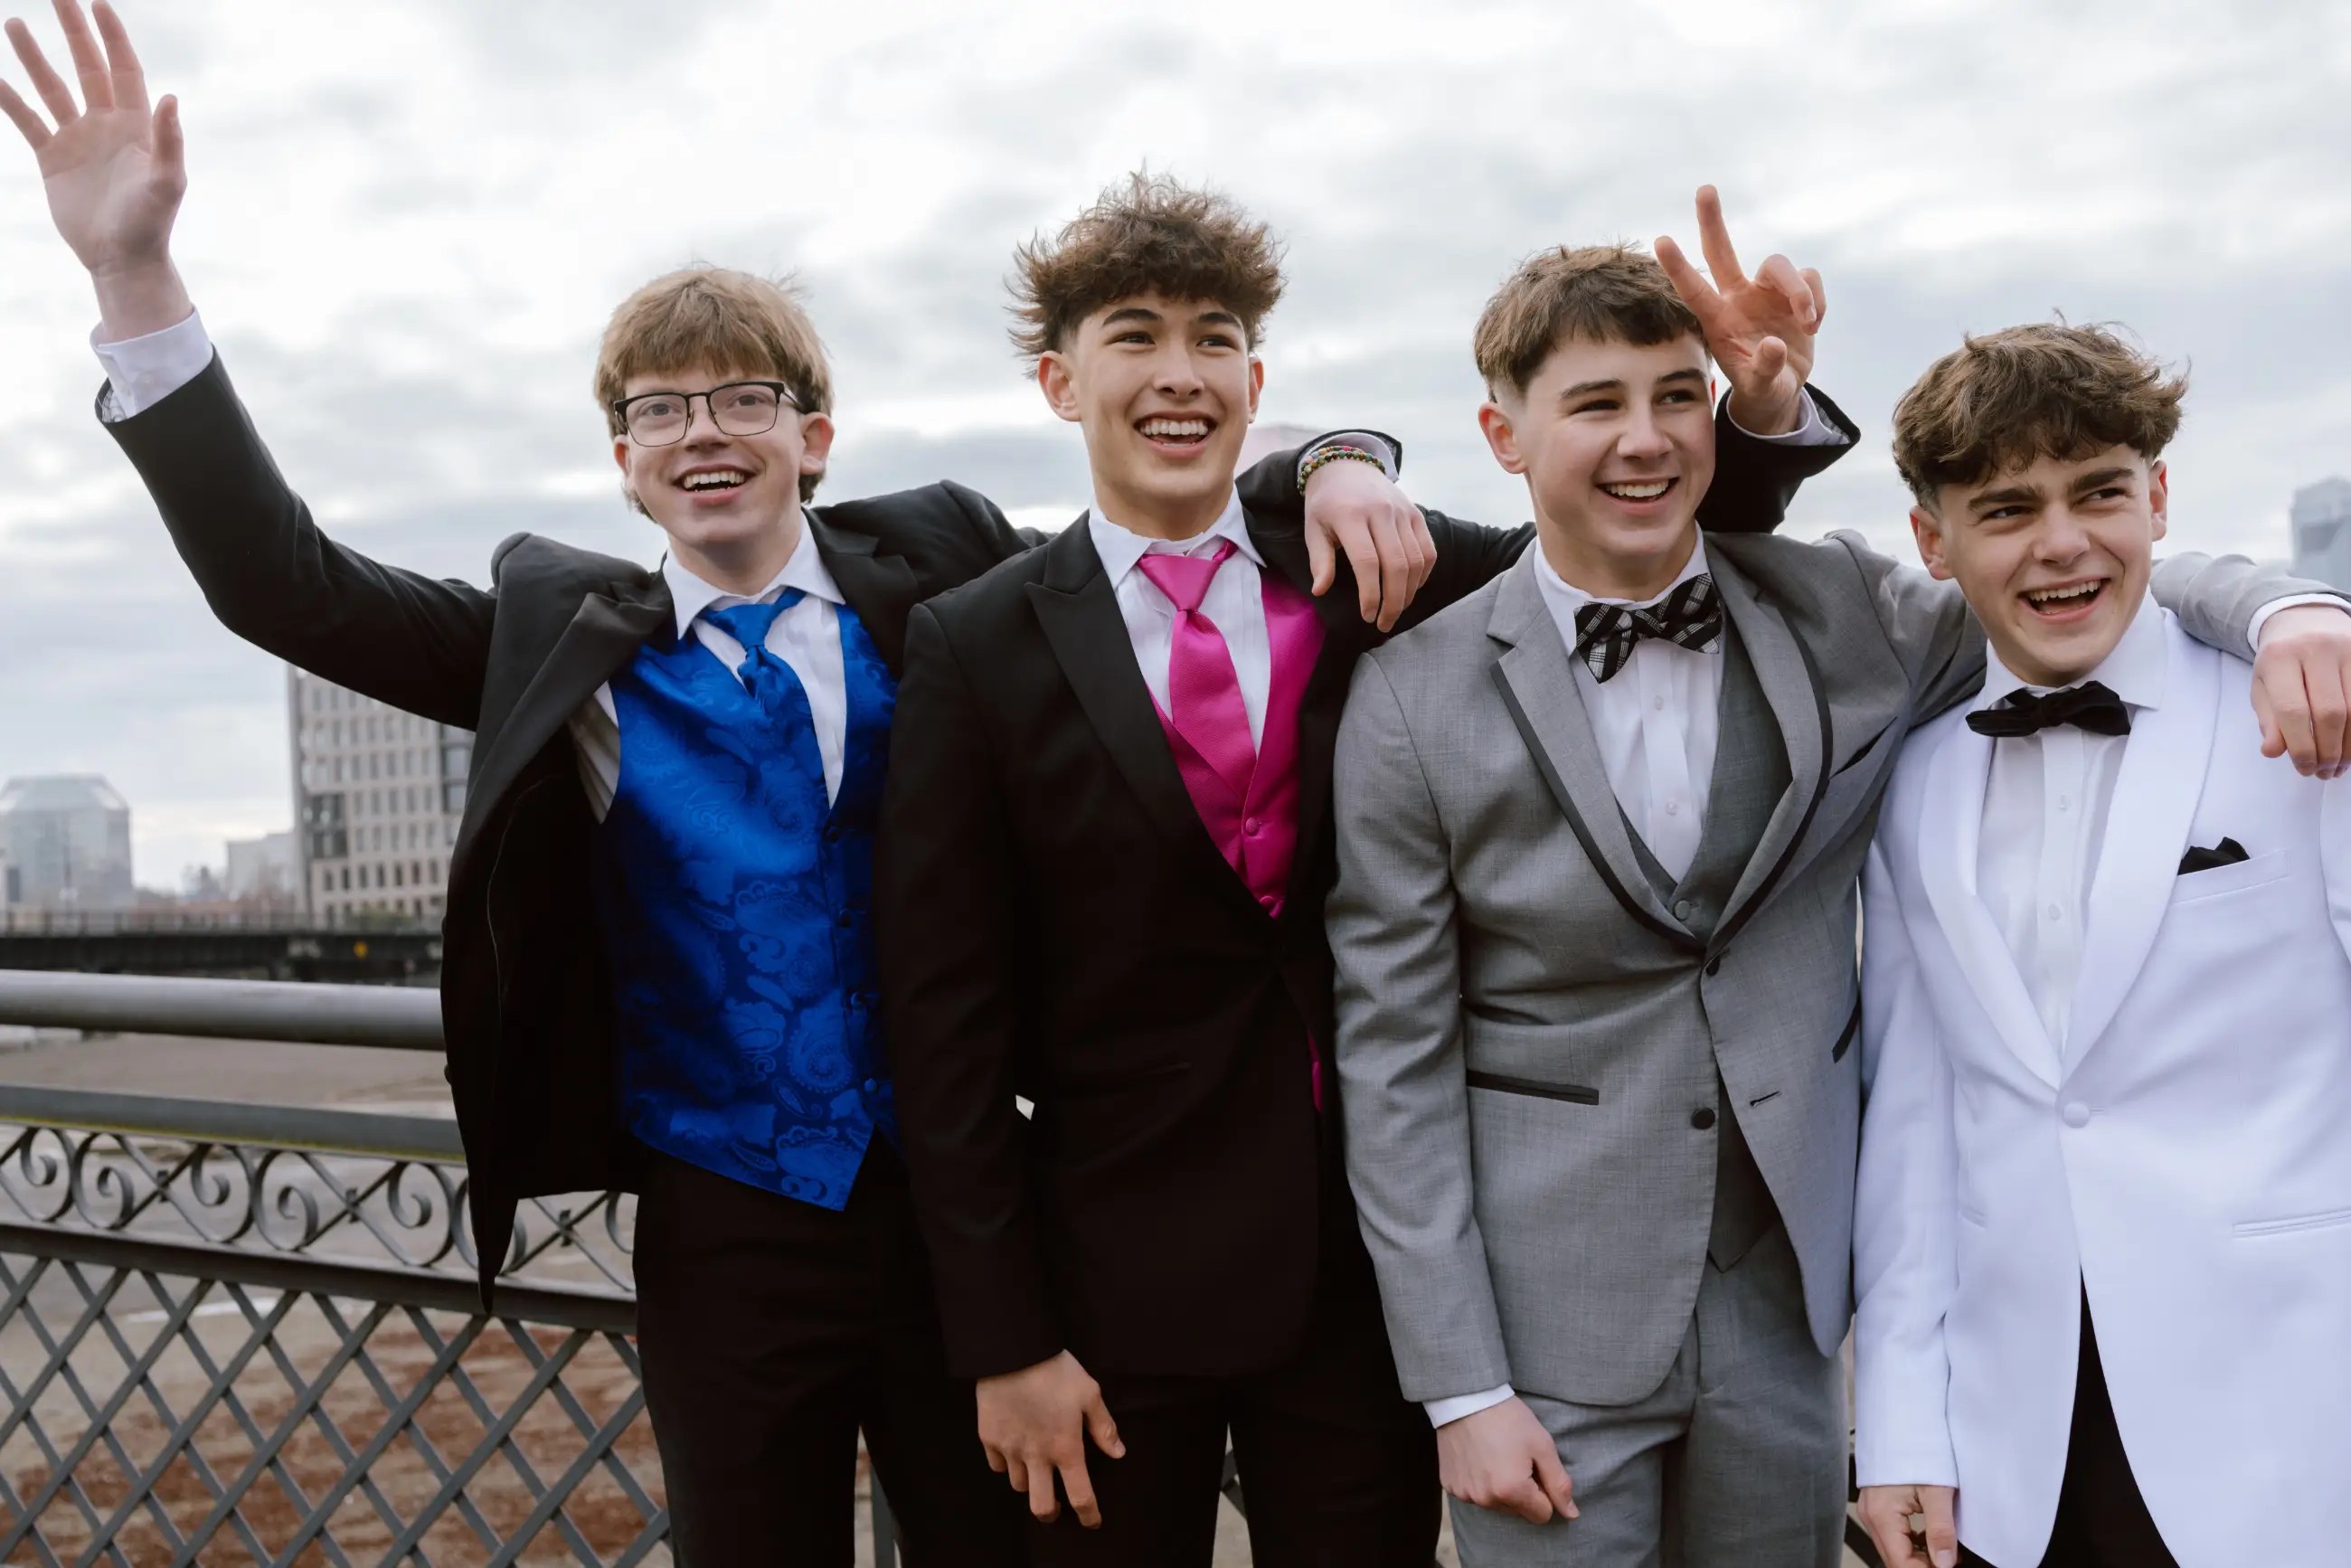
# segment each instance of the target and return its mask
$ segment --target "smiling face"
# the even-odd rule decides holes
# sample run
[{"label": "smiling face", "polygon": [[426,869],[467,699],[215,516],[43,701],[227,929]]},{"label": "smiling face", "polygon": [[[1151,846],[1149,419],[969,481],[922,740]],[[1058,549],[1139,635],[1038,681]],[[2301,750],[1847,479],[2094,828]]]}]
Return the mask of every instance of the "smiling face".
[{"label": "smiling face", "polygon": [[1698,337],[1687,335],[1650,346],[1573,337],[1560,341],[1520,392],[1506,387],[1479,411],[1480,424],[1500,465],[1527,479],[1546,557],[1565,581],[1598,598],[1642,600],[1662,592],[1687,560],[1697,538],[1697,508],[1713,477],[1714,443],[1707,352]]},{"label": "smiling face", "polygon": [[1155,293],[1120,298],[1088,314],[1037,361],[1038,383],[1056,414],[1082,426],[1096,497],[1119,524],[1139,532],[1170,538],[1186,538],[1211,526],[1230,499],[1239,455],[1262,386],[1262,364],[1251,354],[1241,318],[1214,301],[1179,300]]},{"label": "smiling face", "polygon": [[1941,486],[1931,503],[1913,508],[1910,518],[1922,557],[1933,576],[1958,581],[2004,665],[2033,686],[2053,687],[2077,683],[2106,658],[2130,624],[2147,592],[2153,544],[2166,534],[2168,483],[2163,464],[2117,444],[2075,458],[2043,456],[1989,476],[1978,484]]},{"label": "smiling face", "polygon": [[[738,580],[755,580],[753,592],[779,571],[798,542],[802,475],[821,475],[832,436],[831,421],[822,413],[801,413],[786,402],[769,431],[745,436],[720,430],[704,397],[693,397],[687,432],[673,444],[640,445],[624,433],[613,438],[613,453],[631,499],[661,527],[683,564],[717,586],[735,589]],[[622,390],[627,399],[653,392],[703,393],[731,382],[774,379],[771,373],[734,367],[703,368],[632,375]]]}]

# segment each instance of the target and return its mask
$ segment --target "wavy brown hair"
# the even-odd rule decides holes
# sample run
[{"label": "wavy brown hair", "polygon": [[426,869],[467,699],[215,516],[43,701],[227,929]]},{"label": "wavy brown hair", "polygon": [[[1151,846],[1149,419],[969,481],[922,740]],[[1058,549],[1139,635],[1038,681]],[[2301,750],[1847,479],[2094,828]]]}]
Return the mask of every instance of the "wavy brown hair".
[{"label": "wavy brown hair", "polygon": [[1931,505],[1944,486],[1970,486],[2046,456],[2070,460],[2120,444],[2152,461],[2176,435],[2189,380],[2149,357],[2108,325],[2071,326],[2061,319],[1968,337],[1961,347],[1938,360],[1898,402],[1895,410],[1893,452],[1898,472],[1921,503]]},{"label": "wavy brown hair", "polygon": [[1649,347],[1693,335],[1703,340],[1702,327],[1654,257],[1635,246],[1616,244],[1548,249],[1527,257],[1486,303],[1475,329],[1472,351],[1489,396],[1522,395],[1556,347],[1570,340]]},{"label": "wavy brown hair", "polygon": [[1222,193],[1185,185],[1166,176],[1137,172],[1104,191],[1096,202],[1049,239],[1040,235],[1016,249],[1011,284],[1012,342],[1029,360],[1066,346],[1071,332],[1092,313],[1120,300],[1154,293],[1176,300],[1213,302],[1238,317],[1252,350],[1260,340],[1263,322],[1283,293],[1282,247],[1264,225]]}]

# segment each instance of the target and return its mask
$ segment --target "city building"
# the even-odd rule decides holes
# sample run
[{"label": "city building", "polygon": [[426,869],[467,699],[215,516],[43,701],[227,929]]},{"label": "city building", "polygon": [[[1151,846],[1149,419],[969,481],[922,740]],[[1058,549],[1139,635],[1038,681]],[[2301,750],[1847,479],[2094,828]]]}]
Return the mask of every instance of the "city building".
[{"label": "city building", "polygon": [[229,900],[274,903],[281,899],[299,900],[299,867],[293,831],[270,833],[255,839],[228,841],[225,845],[225,866],[222,883],[222,894]]},{"label": "city building", "polygon": [[424,720],[291,667],[287,677],[295,813],[296,873],[309,918],[327,925],[436,919],[444,913],[448,864],[463,808],[472,739],[470,732]]},{"label": "city building", "polygon": [[2291,511],[2294,568],[2299,574],[2322,580],[2339,589],[2351,590],[2351,481],[2335,476],[2302,489],[2294,495]]},{"label": "city building", "polygon": [[5,842],[5,883],[0,888],[9,907],[36,909],[120,910],[134,903],[130,807],[105,779],[92,775],[11,778],[0,790],[0,842]]}]

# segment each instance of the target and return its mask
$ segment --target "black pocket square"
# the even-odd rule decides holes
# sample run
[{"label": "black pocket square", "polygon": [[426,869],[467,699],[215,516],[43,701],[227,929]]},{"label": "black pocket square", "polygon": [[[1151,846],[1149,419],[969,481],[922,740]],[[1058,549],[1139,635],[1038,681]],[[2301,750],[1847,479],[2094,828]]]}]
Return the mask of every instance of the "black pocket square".
[{"label": "black pocket square", "polygon": [[2223,837],[2216,848],[2190,847],[2181,858],[2178,874],[2183,875],[2241,862],[2250,858],[2247,851],[2232,838]]}]

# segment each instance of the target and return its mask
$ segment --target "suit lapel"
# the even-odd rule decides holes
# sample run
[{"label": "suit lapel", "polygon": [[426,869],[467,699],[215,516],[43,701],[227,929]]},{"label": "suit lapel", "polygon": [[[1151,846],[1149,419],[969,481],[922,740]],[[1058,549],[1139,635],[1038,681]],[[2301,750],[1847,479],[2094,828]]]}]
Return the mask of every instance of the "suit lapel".
[{"label": "suit lapel", "polygon": [[1761,601],[1736,566],[1720,554],[1709,554],[1708,568],[1780,732],[1791,777],[1728,901],[1713,943],[1718,949],[1726,944],[1779,883],[1812,821],[1826,786],[1829,718],[1824,689],[1808,654],[1776,609]]},{"label": "suit lapel", "polygon": [[2106,1028],[2141,970],[2164,917],[2202,792],[2219,706],[2219,659],[2192,650],[2177,624],[2166,625],[2166,679],[2161,706],[2137,711],[2116,781],[2095,879],[2086,905],[2083,950],[2063,1053],[2067,1071],[2075,1069]]},{"label": "suit lapel", "polygon": [[1958,722],[1944,739],[1928,771],[1917,831],[1923,884],[1940,927],[1972,992],[2011,1051],[2053,1090],[2062,1077],[2058,1051],[2049,1038],[2016,967],[2013,955],[1977,891],[1977,870],[1992,741]]},{"label": "suit lapel", "polygon": [[469,808],[486,810],[502,797],[528,762],[600,687],[622,668],[651,636],[674,632],[672,601],[664,580],[655,571],[638,583],[616,585],[614,593],[587,596],[513,708],[468,790]]},{"label": "suit lapel", "polygon": [[1135,659],[1131,636],[1082,517],[1047,544],[1044,580],[1027,585],[1034,612],[1058,663],[1093,728],[1152,821],[1203,876],[1213,873],[1252,915],[1264,915],[1212,841],[1176,767],[1162,722]]},{"label": "suit lapel", "polygon": [[833,528],[813,513],[808,513],[809,526],[820,558],[893,675],[902,673],[906,619],[921,594],[913,567],[901,556],[879,553],[874,537]]},{"label": "suit lapel", "polygon": [[1506,648],[1492,668],[1496,685],[1548,788],[1591,862],[1618,901],[1636,921],[1683,947],[1699,948],[1699,941],[1668,912],[1635,853],[1624,816],[1605,771],[1566,645],[1541,595],[1531,551],[1500,579],[1488,630],[1489,637]]}]

